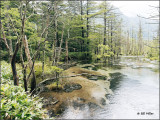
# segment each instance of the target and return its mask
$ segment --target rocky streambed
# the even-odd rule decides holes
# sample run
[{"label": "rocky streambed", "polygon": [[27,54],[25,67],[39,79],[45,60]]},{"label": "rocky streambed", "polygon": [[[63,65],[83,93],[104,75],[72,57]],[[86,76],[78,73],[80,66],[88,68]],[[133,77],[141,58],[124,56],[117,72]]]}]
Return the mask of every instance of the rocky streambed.
[{"label": "rocky streambed", "polygon": [[109,78],[108,74],[102,74],[98,72],[92,70],[88,70],[79,66],[75,66],[68,69],[64,71],[63,75],[59,80],[59,85],[58,89],[55,85],[56,80],[55,78],[46,80],[41,82],[38,86],[36,90],[35,89],[34,94],[38,95],[43,98],[43,108],[44,108],[48,110],[48,115],[51,117],[56,117],[54,116],[60,117],[66,109],[67,110],[70,106],[74,109],[82,109],[87,106],[91,111],[99,108],[103,108],[103,105],[105,105],[109,103],[107,96],[108,94],[112,94],[112,92],[109,88],[110,85]]}]

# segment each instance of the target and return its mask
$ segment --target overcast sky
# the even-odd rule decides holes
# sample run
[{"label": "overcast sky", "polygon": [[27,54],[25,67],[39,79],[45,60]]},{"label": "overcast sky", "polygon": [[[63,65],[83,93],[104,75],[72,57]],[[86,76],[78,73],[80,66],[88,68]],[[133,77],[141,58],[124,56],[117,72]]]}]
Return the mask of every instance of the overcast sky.
[{"label": "overcast sky", "polygon": [[155,9],[152,9],[154,8],[149,6],[159,6],[159,1],[110,1],[112,5],[113,4],[116,8],[117,6],[123,14],[129,17],[135,17],[138,15],[136,14],[146,17],[150,15],[153,15],[153,13],[159,14],[158,13],[157,9],[155,12]]}]

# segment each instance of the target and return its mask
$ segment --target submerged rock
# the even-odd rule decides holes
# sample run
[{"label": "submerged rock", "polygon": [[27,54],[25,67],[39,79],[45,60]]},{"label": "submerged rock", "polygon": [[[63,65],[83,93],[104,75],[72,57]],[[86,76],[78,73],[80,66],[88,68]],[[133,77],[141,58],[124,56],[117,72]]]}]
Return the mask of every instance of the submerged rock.
[{"label": "submerged rock", "polygon": [[87,68],[87,70],[90,66],[90,68],[95,67],[94,65],[90,64],[84,64],[80,67],[85,68]]},{"label": "submerged rock", "polygon": [[74,90],[78,90],[82,88],[83,87],[79,84],[77,83],[73,83],[71,84],[67,84],[63,87],[63,91],[68,92],[72,92]]},{"label": "submerged rock", "polygon": [[95,103],[89,102],[88,105],[90,109],[96,109],[100,107]]},{"label": "submerged rock", "polygon": [[48,107],[48,106],[57,104],[59,101],[57,98],[53,97],[48,97],[50,98],[43,99],[42,104],[43,102],[43,107],[42,105],[43,108]]},{"label": "submerged rock", "polygon": [[83,74],[77,74],[77,76],[81,76]]},{"label": "submerged rock", "polygon": [[82,75],[86,76],[87,75],[89,74],[87,73],[82,73]]},{"label": "submerged rock", "polygon": [[87,79],[91,80],[98,80],[98,77],[97,76],[93,76]]},{"label": "submerged rock", "polygon": [[108,100],[108,97],[111,95],[109,94],[105,94],[105,96]]},{"label": "submerged rock", "polygon": [[106,105],[106,101],[103,97],[100,102],[100,104],[105,105]]},{"label": "submerged rock", "polygon": [[106,80],[108,78],[106,76],[100,75],[91,75],[87,77],[89,80]]},{"label": "submerged rock", "polygon": [[78,109],[78,107],[81,111],[85,106],[85,104],[84,103],[80,103],[75,101],[73,101],[73,105],[74,109]]},{"label": "submerged rock", "polygon": [[69,76],[72,77],[76,77],[76,75],[71,75],[73,76]]},{"label": "submerged rock", "polygon": [[54,110],[50,109],[49,111],[48,109],[48,113],[49,117],[54,117],[55,115]]},{"label": "submerged rock", "polygon": [[77,100],[81,102],[84,102],[87,101],[83,98],[78,97]]},{"label": "submerged rock", "polygon": [[106,80],[108,78],[105,76],[98,76],[98,79],[101,80]]}]

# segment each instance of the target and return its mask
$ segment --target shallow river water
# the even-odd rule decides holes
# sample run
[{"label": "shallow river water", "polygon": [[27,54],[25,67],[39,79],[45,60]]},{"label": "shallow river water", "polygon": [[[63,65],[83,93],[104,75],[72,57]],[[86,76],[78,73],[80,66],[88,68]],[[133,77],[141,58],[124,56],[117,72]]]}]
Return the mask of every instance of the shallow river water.
[{"label": "shallow river water", "polygon": [[[63,118],[70,119],[158,119],[159,117],[159,72],[154,70],[158,68],[158,64],[153,63],[149,63],[139,62],[136,58],[128,57],[122,57],[120,61],[112,66],[112,67],[106,67],[107,71],[99,69],[98,71],[103,72],[109,72],[111,76],[111,84],[110,88],[112,89],[113,93],[113,95],[109,95],[108,97],[109,101],[110,101],[108,105],[105,105],[103,109],[99,109],[95,111],[90,112],[87,106],[82,110],[76,110],[72,109],[72,107],[66,110],[63,116]],[[115,66],[120,66],[118,67],[114,67]]]}]

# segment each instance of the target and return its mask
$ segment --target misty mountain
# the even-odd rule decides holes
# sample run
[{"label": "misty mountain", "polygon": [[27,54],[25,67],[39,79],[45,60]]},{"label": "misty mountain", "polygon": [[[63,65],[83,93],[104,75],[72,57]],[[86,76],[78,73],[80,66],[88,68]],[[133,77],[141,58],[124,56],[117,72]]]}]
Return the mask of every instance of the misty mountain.
[{"label": "misty mountain", "polygon": [[143,34],[143,38],[146,40],[147,40],[149,36],[149,39],[153,39],[153,35],[154,37],[157,33],[158,29],[158,24],[151,24],[154,23],[158,23],[158,19],[157,21],[153,20],[145,19],[137,16],[135,17],[129,17],[121,13],[122,14],[121,16],[123,20],[123,27],[124,25],[125,29],[129,29],[131,32],[131,30],[133,26],[133,30],[136,32],[138,32],[139,26],[140,21],[141,23],[141,25]]}]

